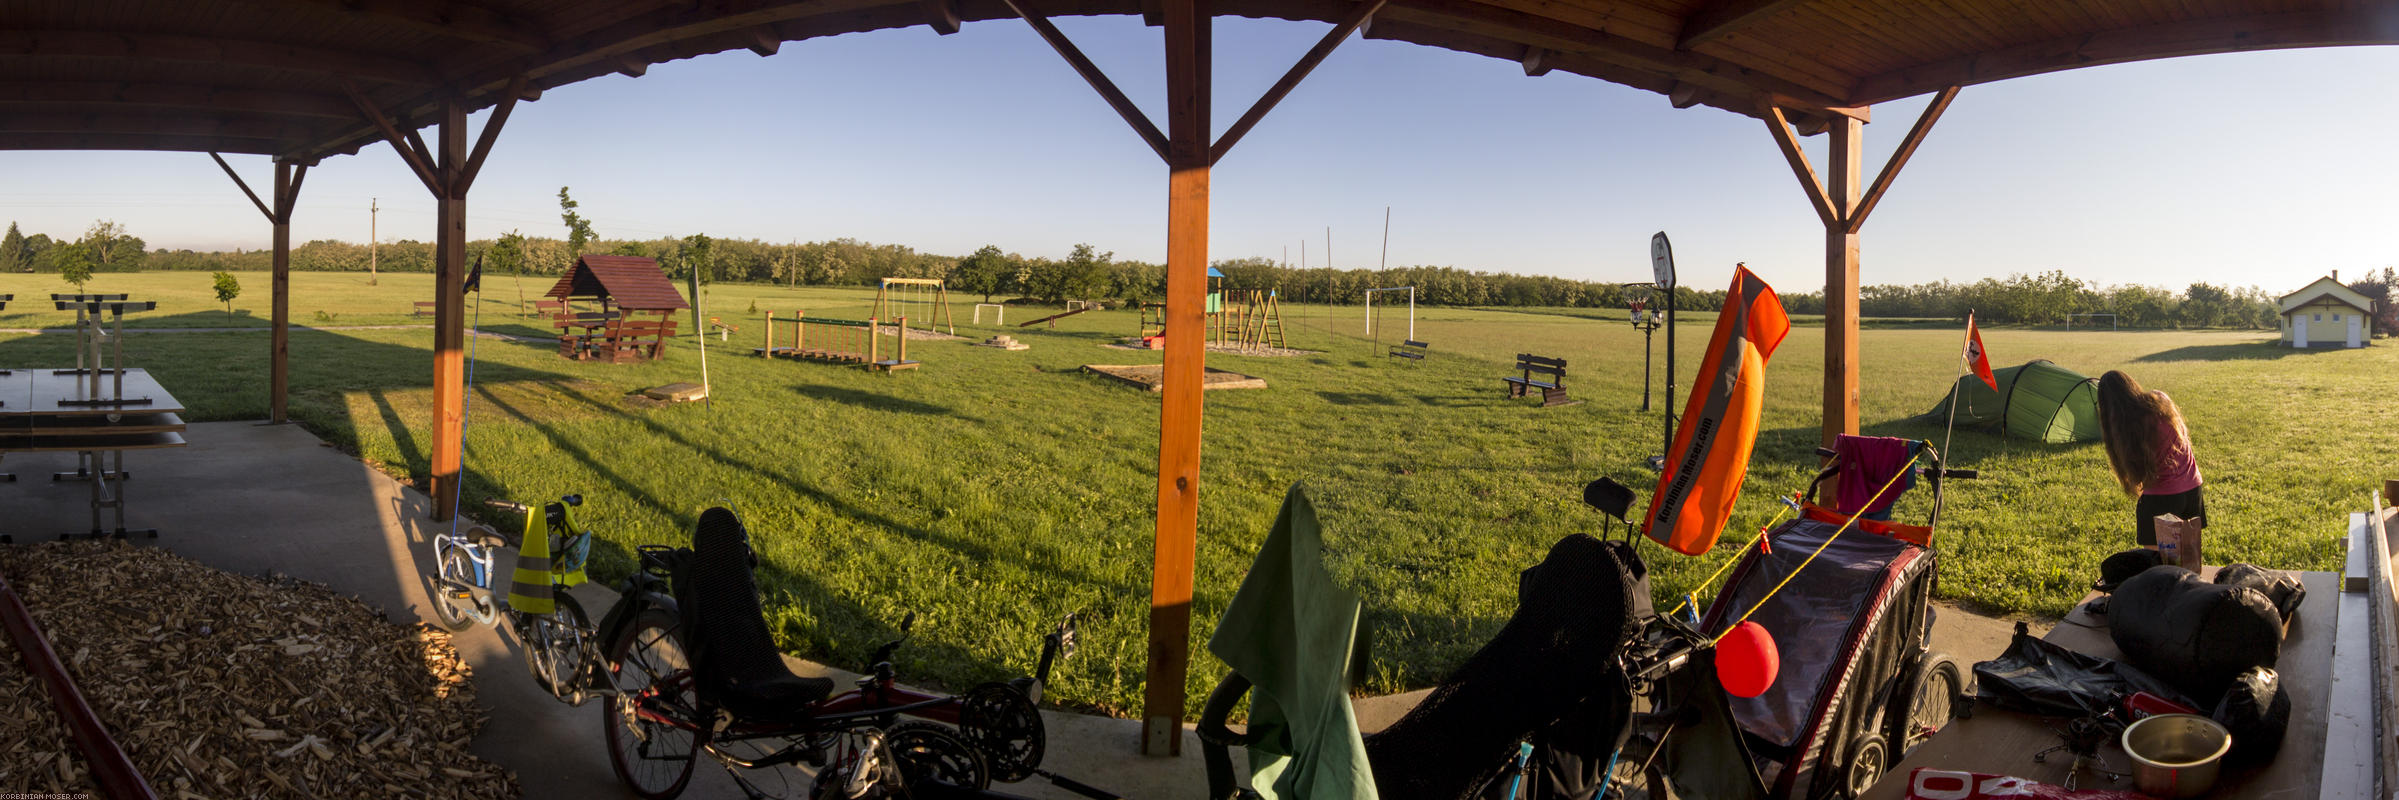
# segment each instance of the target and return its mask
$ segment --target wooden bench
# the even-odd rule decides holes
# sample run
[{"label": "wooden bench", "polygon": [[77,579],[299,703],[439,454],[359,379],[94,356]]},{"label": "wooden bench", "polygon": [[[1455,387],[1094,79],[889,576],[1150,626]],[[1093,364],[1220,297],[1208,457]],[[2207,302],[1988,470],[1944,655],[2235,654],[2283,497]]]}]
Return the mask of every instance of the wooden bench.
[{"label": "wooden bench", "polygon": [[[1518,354],[1515,369],[1521,371],[1522,377],[1502,377],[1511,398],[1526,397],[1536,388],[1540,390],[1544,407],[1566,405],[1577,401],[1569,401],[1563,381],[1567,365],[1565,359],[1544,357],[1527,354]],[[1545,379],[1536,379],[1537,373]]]},{"label": "wooden bench", "polygon": [[533,316],[550,316],[554,318],[559,315],[566,314],[572,311],[565,300],[533,300],[534,311]]},{"label": "wooden bench", "polygon": [[665,340],[675,336],[676,320],[669,319],[622,319],[608,322],[603,334],[595,335],[590,343],[594,358],[613,363],[620,363],[657,358]]},{"label": "wooden bench", "polygon": [[436,316],[438,305],[437,301],[418,301],[414,302],[414,310],[412,316]]},{"label": "wooden bench", "polygon": [[1391,347],[1387,357],[1405,358],[1420,361],[1428,356],[1429,344],[1413,340],[1406,340],[1401,343]]}]

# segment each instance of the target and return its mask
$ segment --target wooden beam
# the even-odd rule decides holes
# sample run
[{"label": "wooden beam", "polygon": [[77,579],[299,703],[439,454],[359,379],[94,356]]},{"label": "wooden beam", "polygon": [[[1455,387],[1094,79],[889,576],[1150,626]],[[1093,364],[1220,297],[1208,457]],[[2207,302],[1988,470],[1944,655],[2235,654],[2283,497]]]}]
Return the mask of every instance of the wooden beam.
[{"label": "wooden beam", "polygon": [[957,33],[961,29],[962,21],[955,0],[923,0],[929,24],[938,35],[949,35]]},{"label": "wooden beam", "polygon": [[[439,163],[422,138],[419,131],[413,126],[403,130],[403,136],[409,148],[423,164],[434,165]],[[446,186],[450,179],[450,175],[437,168],[434,171],[438,183]]]},{"label": "wooden beam", "polygon": [[1841,217],[1828,196],[1825,184],[1817,175],[1791,129],[1782,109],[1771,104],[1762,104],[1759,111],[1779,148],[1791,167],[1824,225],[1829,228],[1840,224]]},{"label": "wooden beam", "polygon": [[295,144],[261,139],[116,133],[0,133],[0,150],[93,150],[210,152],[281,156]]},{"label": "wooden beam", "polygon": [[1834,219],[1845,219],[1859,206],[1862,123],[1848,119],[1836,119],[1831,122],[1828,160],[1829,190],[1834,216],[1826,222],[1825,340],[1822,430],[1819,446],[1831,448],[1839,435],[1859,432],[1859,236]]},{"label": "wooden beam", "polygon": [[0,132],[27,133],[112,133],[258,139],[288,142],[305,141],[320,133],[324,128],[272,117],[191,110],[183,111],[99,111],[42,113],[20,110],[16,113],[0,115]]},{"label": "wooden beam", "polygon": [[1155,756],[1178,756],[1182,742],[1199,501],[1202,418],[1202,375],[1205,368],[1204,317],[1206,285],[1209,194],[1212,15],[1207,0],[1163,0],[1169,142],[1165,150],[1169,168],[1166,331],[1161,401],[1153,567],[1144,693],[1142,753]]},{"label": "wooden beam", "polygon": [[1251,129],[1354,32],[1385,5],[1386,0],[1365,0],[1358,3],[1274,84],[1268,88],[1238,120],[1220,136],[1210,149],[1209,162],[1213,163],[1219,160]]},{"label": "wooden beam", "polygon": [[[435,296],[434,433],[430,457],[434,521],[447,521],[453,515],[460,488],[464,403],[463,297],[460,290],[465,276],[466,215],[465,192],[436,192],[437,224],[435,248],[436,274],[433,286]],[[459,101],[452,99],[441,104],[436,145],[443,174],[457,174],[466,155],[466,110]]]},{"label": "wooden beam", "polygon": [[289,42],[129,31],[0,30],[0,55],[243,65],[422,87],[440,85],[442,77],[426,65],[405,57],[343,49],[330,49]]},{"label": "wooden beam", "polygon": [[1527,46],[1520,60],[1520,64],[1526,77],[1537,77],[1548,74],[1551,70],[1550,66],[1544,61],[1553,54],[1543,48]]},{"label": "wooden beam", "polygon": [[277,116],[353,120],[357,118],[355,107],[342,96],[292,91],[234,88],[196,84],[153,82],[0,80],[0,102],[20,108],[43,104],[58,104],[102,108],[166,108],[239,112]]},{"label": "wooden beam", "polygon": [[291,208],[296,199],[300,177],[304,177],[305,167],[300,167],[300,176],[296,177],[292,163],[278,160],[275,165],[276,214],[272,215],[270,376],[270,424],[287,423],[289,376],[288,352],[289,346],[289,282],[291,239]]},{"label": "wooden beam", "polygon": [[270,222],[274,222],[278,217],[277,213],[268,207],[217,152],[208,153],[221,168],[236,184]]},{"label": "wooden beam", "polygon": [[494,45],[522,52],[535,52],[548,49],[550,45],[547,38],[515,20],[505,13],[485,6],[465,2],[426,0],[252,0],[252,5],[327,11],[377,24],[397,25],[408,29],[486,45]]},{"label": "wooden beam", "polygon": [[617,58],[613,63],[614,71],[625,76],[637,78],[644,76],[650,65],[647,61],[629,56]]},{"label": "wooden beam", "polygon": [[1172,162],[1173,158],[1169,155],[1167,138],[1149,118],[1078,47],[1043,16],[1029,6],[1029,0],[1003,0],[1008,7],[1024,20],[1070,64],[1135,131],[1163,159]]},{"label": "wooden beam", "polygon": [[1872,104],[1934,91],[1950,86],[1963,86],[2068,69],[2188,55],[2305,47],[2399,44],[2399,26],[2391,25],[2386,4],[2371,3],[2348,9],[2274,14],[2254,14],[2115,29],[2063,37],[1952,58],[1862,78],[1848,94],[1855,104]]},{"label": "wooden beam", "polygon": [[[433,195],[438,198],[444,194],[443,182],[420,152],[410,146],[410,138],[415,135],[413,129],[407,136],[403,136],[386,115],[364,96],[354,84],[345,79],[341,82],[344,89],[362,115],[376,127]],[[421,139],[416,148],[422,148]]]},{"label": "wooden beam", "polygon": [[452,177],[449,188],[454,194],[464,195],[471,186],[496,140],[509,118],[526,81],[521,75],[511,81],[499,104],[495,105],[471,153],[466,160],[461,173]]},{"label": "wooden beam", "polygon": [[1860,231],[1867,217],[1882,198],[1930,130],[1958,94],[1960,87],[1953,86],[1943,89],[1920,115],[1855,209],[1846,217],[1846,232],[1854,234]]},{"label": "wooden beam", "polygon": [[1677,81],[1667,93],[1671,106],[1677,109],[1686,109],[1698,104],[1703,91],[1701,87]]},{"label": "wooden beam", "polygon": [[1684,18],[1677,40],[1676,49],[1687,50],[1705,43],[1723,38],[1807,1],[1803,0],[1717,0]]}]

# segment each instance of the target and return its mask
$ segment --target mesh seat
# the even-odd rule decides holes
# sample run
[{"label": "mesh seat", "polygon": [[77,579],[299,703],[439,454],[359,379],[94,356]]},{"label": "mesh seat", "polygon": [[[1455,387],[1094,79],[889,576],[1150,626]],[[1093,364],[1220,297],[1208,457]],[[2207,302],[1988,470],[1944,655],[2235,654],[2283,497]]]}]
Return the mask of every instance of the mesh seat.
[{"label": "mesh seat", "polygon": [[799,677],[790,672],[766,629],[754,575],[754,556],[745,527],[730,510],[712,507],[701,516],[694,536],[694,553],[675,582],[685,629],[689,631],[700,702],[724,708],[740,718],[761,721],[793,721],[808,718],[811,705],[828,697],[835,685],[830,679]]}]

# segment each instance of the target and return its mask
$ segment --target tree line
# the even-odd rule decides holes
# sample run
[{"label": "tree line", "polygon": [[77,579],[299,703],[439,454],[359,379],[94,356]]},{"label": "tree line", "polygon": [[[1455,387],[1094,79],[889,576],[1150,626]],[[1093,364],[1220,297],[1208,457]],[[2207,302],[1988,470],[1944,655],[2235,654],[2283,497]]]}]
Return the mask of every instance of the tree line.
[{"label": "tree line", "polygon": [[[673,277],[800,286],[873,286],[883,277],[942,278],[963,294],[1056,304],[1068,299],[1158,303],[1165,294],[1165,267],[1076,244],[1065,258],[1027,256],[987,245],[966,256],[948,256],[848,238],[798,243],[693,236],[640,239],[600,239],[563,187],[560,196],[566,239],[512,233],[468,243],[470,258],[481,258],[488,275],[559,276],[584,252],[656,257]],[[2052,271],[1975,281],[1869,285],[1859,291],[1863,317],[1962,319],[1968,311],[1990,324],[2058,325],[2085,314],[2113,314],[2115,327],[2272,329],[2278,326],[2277,298],[2260,289],[2193,283],[2179,291],[2142,285],[2104,285]],[[1368,288],[1415,286],[1418,305],[1618,308],[1655,293],[1611,283],[1423,265],[1380,269],[1298,269],[1267,258],[1236,258],[1212,263],[1224,277],[1209,279],[1215,288],[1273,289],[1290,302],[1356,304]],[[269,251],[144,250],[144,242],[113,221],[101,220],[72,241],[21,233],[13,222],[0,243],[0,271],[56,272],[79,285],[92,272],[137,270],[265,271],[271,267]],[[409,240],[374,245],[317,239],[294,247],[290,266],[299,271],[370,272],[431,272],[434,244]],[[2399,275],[2387,267],[2346,285],[2377,301],[2378,331],[2399,331]],[[1721,308],[1723,291],[1680,287],[1675,294],[1679,309],[1708,311]],[[1822,292],[1783,292],[1786,310],[1802,316],[1822,313]]]}]

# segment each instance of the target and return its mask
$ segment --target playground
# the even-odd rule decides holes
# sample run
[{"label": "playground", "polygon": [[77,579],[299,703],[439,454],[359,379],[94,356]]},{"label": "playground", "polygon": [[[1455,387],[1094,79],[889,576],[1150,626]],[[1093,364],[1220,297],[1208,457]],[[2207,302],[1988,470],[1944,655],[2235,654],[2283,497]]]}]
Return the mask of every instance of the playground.
[{"label": "playground", "polygon": [[[559,359],[546,321],[520,314],[508,276],[489,275],[469,314],[489,336],[473,340],[478,363],[466,435],[466,509],[490,499],[585,494],[583,517],[605,540],[594,553],[596,575],[609,581],[630,571],[633,545],[682,537],[707,504],[735,507],[758,534],[767,617],[784,651],[850,668],[909,611],[920,616],[900,671],[955,687],[1030,669],[1025,643],[1067,611],[1082,614],[1083,653],[1063,666],[1051,699],[1065,706],[1132,716],[1139,707],[1158,398],[1081,373],[1084,364],[1156,363],[1157,355],[1102,348],[1137,328],[1139,309],[1093,310],[1041,326],[1016,326],[1062,309],[1011,308],[1005,327],[958,314],[958,340],[909,342],[921,369],[897,374],[748,355],[766,311],[867,319],[876,289],[709,285],[706,312],[742,329],[728,341],[708,337],[713,403],[661,406],[632,399],[641,389],[699,378],[695,337],[680,335],[657,361],[614,364]],[[1415,336],[1434,345],[1423,361],[1389,358],[1363,330],[1358,307],[1284,306],[1288,343],[1323,353],[1275,359],[1211,352],[1208,365],[1266,379],[1269,389],[1209,393],[1196,619],[1220,614],[1289,485],[1304,482],[1324,519],[1334,573],[1365,596],[1377,654],[1370,692],[1427,686],[1487,639],[1514,607],[1515,575],[1563,532],[1596,529],[1597,517],[1577,500],[1581,483],[1601,474],[1636,480],[1658,447],[1659,415],[1639,412],[1642,338],[1616,311],[1419,308]],[[2399,451],[2399,440],[2345,434],[2380,417],[2389,395],[2350,378],[2399,368],[2399,349],[2296,351],[2271,345],[2271,332],[2066,332],[2000,329],[1984,333],[1996,362],[2046,358],[2090,376],[2119,367],[2173,393],[2186,412],[2222,516],[2208,543],[2221,558],[2321,569],[2338,566],[2339,519]],[[1943,597],[1993,612],[2061,613],[2084,592],[2090,564],[2125,545],[2124,509],[2096,444],[2052,445],[1960,429],[1948,453],[1984,479],[1952,488],[1943,524]],[[429,475],[431,329],[405,320],[429,275],[386,276],[377,290],[348,274],[295,274],[293,315],[306,323],[313,309],[382,326],[294,331],[292,415],[313,433],[409,484]],[[266,331],[168,332],[158,329],[227,327],[200,273],[102,274],[88,288],[160,297],[162,310],[128,319],[127,356],[178,389],[193,422],[264,418]],[[1766,416],[1735,531],[1757,528],[1815,464],[1822,329],[1803,318],[1769,368]],[[1938,403],[1956,374],[1956,330],[1867,329],[1861,418],[1868,433],[1938,437],[1940,426],[1906,421]],[[1508,398],[1500,381],[1518,352],[1569,359],[1576,405],[1552,408]],[[72,362],[69,336],[3,333],[25,359]],[[1654,557],[1660,595],[1692,585],[1713,561]],[[0,328],[59,327],[72,316],[19,303],[0,317]],[[53,276],[3,275],[0,292],[29,296],[60,288]],[[1186,690],[1194,707],[1224,668],[1200,655]],[[1705,336],[1684,335],[1680,363],[1686,388]],[[971,344],[1002,333],[1032,346],[1016,353]],[[1683,313],[1686,335],[1712,322],[1710,313]],[[556,280],[527,278],[529,297]]]}]

